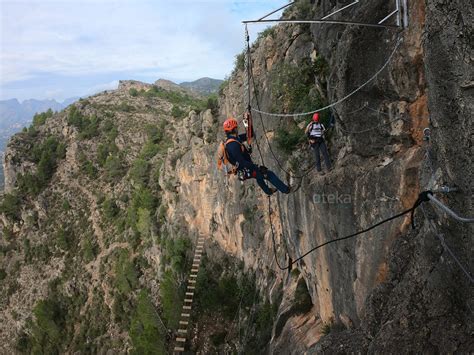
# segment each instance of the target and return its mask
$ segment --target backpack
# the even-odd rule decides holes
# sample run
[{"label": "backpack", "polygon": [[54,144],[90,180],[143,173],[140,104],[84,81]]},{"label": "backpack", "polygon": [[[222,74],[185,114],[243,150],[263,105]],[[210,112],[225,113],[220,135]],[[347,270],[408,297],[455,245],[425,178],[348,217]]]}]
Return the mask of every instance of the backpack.
[{"label": "backpack", "polygon": [[[233,142],[237,142],[240,146],[243,153],[245,150],[245,148],[243,144],[239,141],[238,140],[233,138],[228,138],[225,142],[221,142],[218,150],[217,165],[219,170],[225,169],[223,170],[227,174],[231,174],[236,175],[237,173],[237,168],[236,166],[231,164],[229,160],[228,155],[226,148],[227,144]],[[229,168],[228,164],[232,166]]]}]

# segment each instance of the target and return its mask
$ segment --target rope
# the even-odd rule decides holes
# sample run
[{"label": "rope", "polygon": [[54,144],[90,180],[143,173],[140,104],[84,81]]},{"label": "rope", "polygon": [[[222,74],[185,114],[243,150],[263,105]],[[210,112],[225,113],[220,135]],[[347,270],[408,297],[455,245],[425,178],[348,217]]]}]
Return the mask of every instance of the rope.
[{"label": "rope", "polygon": [[393,50],[387,60],[379,70],[371,77],[367,81],[345,96],[337,101],[319,109],[312,111],[300,113],[285,114],[271,113],[255,109],[252,109],[252,111],[272,117],[290,117],[310,115],[328,109],[341,103],[349,98],[366,86],[376,78],[388,65],[395,54],[398,48],[402,41],[402,37],[399,37]]},{"label": "rope", "polygon": [[[292,261],[290,260],[287,267],[282,267],[277,259],[276,252],[276,244],[273,225],[271,218],[271,213],[269,215],[272,237],[274,254],[276,262],[280,270],[291,270],[291,266],[311,253],[327,245],[348,239],[353,238],[357,236],[365,233],[375,228],[388,222],[410,213],[411,219],[412,227],[415,228],[414,219],[414,213],[417,208],[424,202],[429,201],[428,194],[431,194],[431,191],[425,191],[420,193],[417,200],[414,205],[410,208],[404,211],[383,220],[365,229],[349,235],[343,237],[330,240],[319,245],[311,249],[296,259]],[[269,213],[271,210],[269,208]],[[270,196],[269,199],[270,202]]]}]

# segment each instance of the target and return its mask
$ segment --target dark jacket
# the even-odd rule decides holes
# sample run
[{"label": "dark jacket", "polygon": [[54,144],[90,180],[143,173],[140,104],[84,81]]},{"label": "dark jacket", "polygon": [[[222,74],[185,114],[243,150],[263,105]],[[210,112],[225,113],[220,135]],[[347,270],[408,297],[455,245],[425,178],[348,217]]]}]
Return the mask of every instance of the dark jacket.
[{"label": "dark jacket", "polygon": [[[244,151],[242,151],[241,145],[237,142],[230,142],[226,144],[226,149],[228,156],[229,161],[233,166],[238,165],[238,169],[241,170],[245,168],[249,169],[250,171],[254,171],[257,169],[256,165],[252,162],[250,154],[244,145]],[[227,135],[227,140],[233,138],[237,140],[242,143],[247,140],[247,134],[241,134],[237,136]]]}]

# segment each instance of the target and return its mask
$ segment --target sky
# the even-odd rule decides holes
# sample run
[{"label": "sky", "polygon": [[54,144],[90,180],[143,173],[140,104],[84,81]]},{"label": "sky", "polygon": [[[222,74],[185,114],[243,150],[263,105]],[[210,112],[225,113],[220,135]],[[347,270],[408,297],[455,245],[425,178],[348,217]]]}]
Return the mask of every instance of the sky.
[{"label": "sky", "polygon": [[[195,80],[201,77],[224,79],[233,69],[235,56],[244,49],[244,28],[240,21],[248,19],[256,19],[285,4],[288,0],[248,0],[244,1],[220,0],[63,0],[56,1],[39,0],[0,0],[0,100],[15,98],[22,100],[31,98],[63,100],[72,97],[86,96],[101,91],[116,88],[119,80],[133,79],[151,83],[160,78],[178,82]],[[251,39],[255,39],[258,32],[266,27],[261,25],[251,25],[250,30]]]}]

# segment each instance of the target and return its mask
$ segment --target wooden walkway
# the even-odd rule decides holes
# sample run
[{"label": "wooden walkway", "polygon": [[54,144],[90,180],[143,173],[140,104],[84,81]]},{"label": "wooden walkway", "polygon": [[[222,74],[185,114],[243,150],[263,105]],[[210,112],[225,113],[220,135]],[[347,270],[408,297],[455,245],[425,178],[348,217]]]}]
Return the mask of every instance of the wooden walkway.
[{"label": "wooden walkway", "polygon": [[190,323],[190,317],[191,313],[197,275],[199,270],[204,243],[204,237],[200,236],[197,242],[197,246],[196,248],[191,271],[187,282],[187,286],[179,324],[179,328],[177,333],[174,350],[174,354],[180,354],[185,351],[185,347],[187,339],[187,335]]}]

